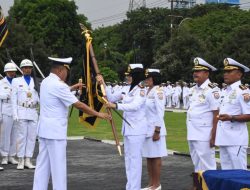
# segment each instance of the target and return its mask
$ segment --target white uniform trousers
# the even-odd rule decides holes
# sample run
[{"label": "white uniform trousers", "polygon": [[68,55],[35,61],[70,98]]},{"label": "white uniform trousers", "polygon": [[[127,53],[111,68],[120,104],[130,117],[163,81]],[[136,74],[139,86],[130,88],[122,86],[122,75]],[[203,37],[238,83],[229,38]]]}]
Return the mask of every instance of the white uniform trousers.
[{"label": "white uniform trousers", "polygon": [[[2,121],[0,119],[0,136],[1,138],[2,125]],[[2,146],[3,146],[0,138],[0,154],[2,151]]]},{"label": "white uniform trousers", "polygon": [[184,96],[186,97],[183,97],[183,108],[186,109],[188,108],[188,103],[189,99],[188,101],[189,97],[188,96]]},{"label": "white uniform trousers", "polygon": [[215,148],[210,148],[210,142],[208,141],[188,141],[191,158],[193,163],[195,172],[209,170],[216,170],[215,150]]},{"label": "white uniform trousers", "polygon": [[32,120],[20,120],[18,121],[17,132],[17,157],[21,158],[26,157],[30,157],[30,159],[33,155],[34,149],[35,148],[36,136],[37,122]]},{"label": "white uniform trousers", "polygon": [[52,178],[53,190],[66,190],[67,188],[67,177],[66,156],[66,151],[67,141],[65,140],[53,140],[49,139],[39,138],[39,153],[37,159],[35,172],[34,177],[33,190],[47,190],[50,176],[51,174]]},{"label": "white uniform trousers", "polygon": [[124,139],[124,145],[125,163],[126,173],[127,179],[126,190],[139,190],[141,189],[141,185],[142,165],[142,149],[144,141],[145,141],[146,135],[138,135],[134,136],[125,136]]},{"label": "white uniform trousers", "polygon": [[173,98],[172,103],[175,107],[176,108],[180,108],[180,98],[179,97],[174,95]]},{"label": "white uniform trousers", "polygon": [[166,97],[167,101],[167,107],[170,108],[172,107],[172,100],[171,95],[170,95]]},{"label": "white uniform trousers", "polygon": [[13,120],[12,116],[3,115],[2,125],[1,130],[0,142],[1,146],[1,155],[6,157],[7,156],[15,156],[16,154],[16,126],[14,121]]},{"label": "white uniform trousers", "polygon": [[175,106],[176,104],[176,108],[180,108],[180,98],[177,97],[176,102]]},{"label": "white uniform trousers", "polygon": [[223,170],[230,169],[242,169],[247,170],[247,146],[220,146],[220,155],[221,167]]}]

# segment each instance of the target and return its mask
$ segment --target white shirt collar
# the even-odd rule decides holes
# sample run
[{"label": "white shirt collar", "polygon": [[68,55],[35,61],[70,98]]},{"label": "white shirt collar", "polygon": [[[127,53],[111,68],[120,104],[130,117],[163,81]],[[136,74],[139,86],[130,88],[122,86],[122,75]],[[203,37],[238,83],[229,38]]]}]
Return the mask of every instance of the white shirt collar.
[{"label": "white shirt collar", "polygon": [[228,85],[226,89],[228,90],[232,90],[236,88],[240,85],[241,85],[241,80],[238,81],[233,83],[234,84]]},{"label": "white shirt collar", "polygon": [[199,87],[197,83],[196,85],[196,89],[197,88],[205,89],[208,85],[210,82],[210,80],[208,78],[204,83],[203,81],[203,85],[202,83]]},{"label": "white shirt collar", "polygon": [[50,77],[60,80],[61,80],[56,74],[52,73],[50,73],[49,76]]}]

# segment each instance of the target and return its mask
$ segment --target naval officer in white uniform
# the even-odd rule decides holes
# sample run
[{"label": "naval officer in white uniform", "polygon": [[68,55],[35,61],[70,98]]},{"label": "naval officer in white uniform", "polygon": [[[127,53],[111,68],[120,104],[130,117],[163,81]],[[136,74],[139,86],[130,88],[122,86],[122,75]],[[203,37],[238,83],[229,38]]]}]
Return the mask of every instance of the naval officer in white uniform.
[{"label": "naval officer in white uniform", "polygon": [[[128,68],[127,75],[128,82],[130,85],[126,92],[119,91],[112,94],[111,92],[107,91],[107,97],[110,102],[119,102],[117,103],[110,103],[107,105],[108,107],[123,111],[123,116],[130,124],[130,126],[127,122],[123,121],[122,126],[122,134],[124,137],[124,146],[125,162],[127,182],[126,186],[126,190],[141,190],[142,159],[142,147],[146,136],[147,128],[147,124],[145,112],[146,88],[140,84],[145,78],[143,66],[142,64],[130,64]],[[99,77],[98,82],[102,81]]]},{"label": "naval officer in white uniform", "polygon": [[215,170],[216,168],[215,153],[214,144],[216,128],[218,111],[219,107],[219,99],[220,95],[217,89],[212,84],[209,79],[209,73],[218,70],[201,58],[198,57],[194,59],[193,76],[194,82],[197,84],[191,88],[190,104],[189,108],[187,112],[187,118],[186,122],[187,128],[187,138],[189,146],[190,153],[194,167],[193,180],[194,184],[194,188],[196,188],[197,181],[197,172],[201,170]]},{"label": "naval officer in white uniform", "polygon": [[164,119],[166,97],[164,92],[164,88],[159,86],[161,83],[161,77],[159,69],[147,69],[145,75],[146,76],[145,83],[148,88],[147,90],[145,107],[147,119],[147,136],[143,146],[143,154],[142,152],[143,157],[147,158],[147,164],[149,180],[148,186],[142,190],[161,190],[160,176],[162,163],[160,158],[167,156],[166,139],[166,131]]},{"label": "naval officer in white uniform", "polygon": [[222,90],[221,95],[219,116],[218,117],[219,121],[217,126],[216,139],[215,144],[220,147],[220,151],[221,169],[247,169],[247,150],[249,139],[248,134],[247,123],[245,122],[250,121],[250,96],[248,88],[241,84],[241,80],[244,74],[245,73],[250,71],[250,69],[242,64],[230,58],[226,58],[224,61],[224,81],[227,86]]},{"label": "naval officer in white uniform", "polygon": [[16,74],[17,69],[15,64],[11,63],[7,63],[4,68],[4,71],[6,75],[2,80],[0,80],[0,111],[0,122],[2,119],[2,125],[0,133],[1,134],[0,139],[1,154],[3,158],[1,164],[7,166],[8,162],[12,164],[17,164],[17,162],[14,157],[16,156],[16,129],[14,121],[13,122],[12,111],[11,97],[12,89],[12,81],[14,78]]},{"label": "naval officer in white uniform", "polygon": [[93,115],[105,119],[111,119],[109,115],[105,113],[101,113],[97,112],[78,100],[70,91],[80,87],[81,83],[70,88],[65,82],[68,75],[72,58],[61,59],[59,58],[48,58],[53,61],[50,75],[42,81],[40,92],[40,115],[37,132],[39,139],[39,154],[37,158],[37,165],[34,176],[33,190],[47,190],[50,176],[52,176],[53,189],[58,190],[66,190],[67,188],[66,154],[68,114],[68,108],[72,105],[78,109],[90,115]]},{"label": "naval officer in white uniform", "polygon": [[27,59],[21,61],[20,67],[23,72],[23,76],[13,79],[12,86],[12,98],[13,118],[17,123],[17,150],[18,164],[17,169],[22,171],[25,167],[30,169],[34,169],[36,167],[32,164],[31,160],[34,151],[36,139],[36,132],[38,116],[37,107],[38,109],[39,99],[38,94],[35,88],[34,80],[31,76],[33,65],[31,61]]}]

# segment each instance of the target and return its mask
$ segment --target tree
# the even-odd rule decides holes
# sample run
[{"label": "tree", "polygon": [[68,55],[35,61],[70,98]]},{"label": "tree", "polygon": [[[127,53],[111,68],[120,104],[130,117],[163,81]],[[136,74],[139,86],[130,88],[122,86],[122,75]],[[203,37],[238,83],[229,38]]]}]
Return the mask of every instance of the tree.
[{"label": "tree", "polygon": [[[189,21],[182,24],[181,27],[174,31],[174,35],[171,41],[167,43],[157,52],[157,56],[155,58],[155,65],[163,70],[165,76],[171,81],[180,79],[189,80],[192,78],[190,75],[192,65],[188,65],[187,61],[191,62],[194,57],[202,57],[209,63],[220,69],[223,67],[223,59],[228,56],[247,63],[247,59],[249,59],[249,35],[247,30],[250,26],[250,12],[241,10],[237,8],[231,8],[229,7],[225,10],[221,10],[217,8],[214,11],[210,9],[208,5],[205,5],[205,9],[202,9],[201,13],[196,13],[197,15],[201,14],[203,16],[198,16],[189,20]],[[217,81],[222,82],[222,73],[218,72],[215,77]],[[196,8],[190,10],[191,13],[195,15],[194,10],[200,11]],[[204,15],[205,11],[208,13]],[[213,7],[216,5],[210,5]]]},{"label": "tree", "polygon": [[[10,31],[14,34],[10,34],[11,38],[9,36],[9,45],[7,46],[20,61],[22,56],[28,57],[30,46],[33,46],[36,61],[44,72],[48,73],[50,67],[47,58],[48,56],[69,57],[69,56],[73,57],[73,66],[79,65],[82,63],[81,58],[82,39],[79,24],[80,22],[90,28],[90,24],[87,22],[87,18],[83,15],[77,15],[77,7],[74,1],[64,0],[56,0],[58,1],[50,0],[16,0],[11,8],[9,12],[10,23],[22,27],[25,33],[19,32],[17,35],[16,28]],[[23,34],[23,42],[15,43],[13,36],[19,36]],[[26,33],[30,37],[24,36]],[[79,70],[73,70],[79,73]],[[73,73],[72,75],[77,75],[77,73]],[[24,49],[24,41],[26,45]],[[22,48],[18,48],[19,44]]]},{"label": "tree", "polygon": [[201,53],[205,51],[205,44],[186,30],[182,30],[178,34],[174,35],[170,41],[165,43],[159,50],[155,58],[155,62],[153,66],[157,68],[161,68],[164,81],[168,80],[174,82],[179,80],[190,81],[192,80],[192,75],[193,59],[196,57],[203,57]]}]

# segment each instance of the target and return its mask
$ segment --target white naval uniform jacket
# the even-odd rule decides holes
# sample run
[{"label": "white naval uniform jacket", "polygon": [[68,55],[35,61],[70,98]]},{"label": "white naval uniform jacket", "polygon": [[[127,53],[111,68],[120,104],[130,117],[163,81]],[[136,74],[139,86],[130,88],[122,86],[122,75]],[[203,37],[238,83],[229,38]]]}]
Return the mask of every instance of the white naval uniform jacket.
[{"label": "white naval uniform jacket", "polygon": [[161,136],[165,136],[166,134],[165,121],[164,123],[165,106],[166,98],[163,87],[155,86],[148,92],[148,93],[146,97],[146,108],[147,126],[147,137],[152,137],[154,133],[156,127],[160,127],[160,134]]},{"label": "white naval uniform jacket", "polygon": [[174,96],[175,96],[179,98],[180,98],[182,91],[181,86],[177,85],[175,88],[173,97]]},{"label": "white naval uniform jacket", "polygon": [[187,112],[187,118],[186,122],[187,126],[187,140],[209,141],[211,137],[211,130],[213,126],[213,112],[214,110],[218,110],[219,106],[219,99],[220,95],[217,89],[209,86],[210,82],[208,78],[199,88],[198,84],[191,88],[190,104],[189,108]]},{"label": "white naval uniform jacket", "polygon": [[69,106],[77,102],[78,100],[70,91],[70,89],[68,85],[62,81],[60,79],[56,74],[50,73],[50,75],[43,80],[41,84],[40,95],[40,115],[38,123],[37,133],[39,137],[49,139],[61,140],[65,140],[67,137],[68,113]]},{"label": "white naval uniform jacket", "polygon": [[1,80],[0,81],[0,105],[1,103],[0,108],[0,114],[6,115],[8,116],[12,116],[12,107],[11,100],[12,86],[9,82],[6,77]]},{"label": "white naval uniform jacket", "polygon": [[[240,87],[242,81],[238,81],[228,86],[223,90],[222,91],[220,101],[219,114],[226,114],[234,116],[239,115],[246,114],[250,114],[249,90],[243,87]],[[248,146],[248,131],[246,122],[241,122],[233,121],[235,122],[227,121],[218,121],[217,127],[216,138],[215,144],[218,146],[227,146],[240,145],[244,145]]]},{"label": "white naval uniform jacket", "polygon": [[130,126],[124,121],[123,120],[122,127],[122,132],[123,136],[136,135],[146,135],[147,131],[147,121],[145,112],[146,90],[145,88],[142,88],[137,85],[129,92],[130,87],[124,88],[124,92],[123,90],[116,93],[111,94],[108,90],[107,92],[107,96],[109,101],[114,102],[118,102],[116,101],[122,100],[122,103],[117,103],[117,109],[123,111],[123,117],[129,122],[131,126]]},{"label": "white naval uniform jacket", "polygon": [[173,87],[170,85],[164,87],[165,96],[167,97],[172,95]]},{"label": "white naval uniform jacket", "polygon": [[185,86],[183,88],[183,98],[187,97],[188,95],[189,97],[189,87]]},{"label": "white naval uniform jacket", "polygon": [[38,93],[37,92],[34,88],[34,81],[32,77],[31,76],[30,84],[28,85],[25,80],[23,76],[22,77],[14,78],[12,82],[12,104],[13,114],[14,116],[18,116],[18,119],[31,120],[37,121],[38,117],[37,109],[39,101]]}]

